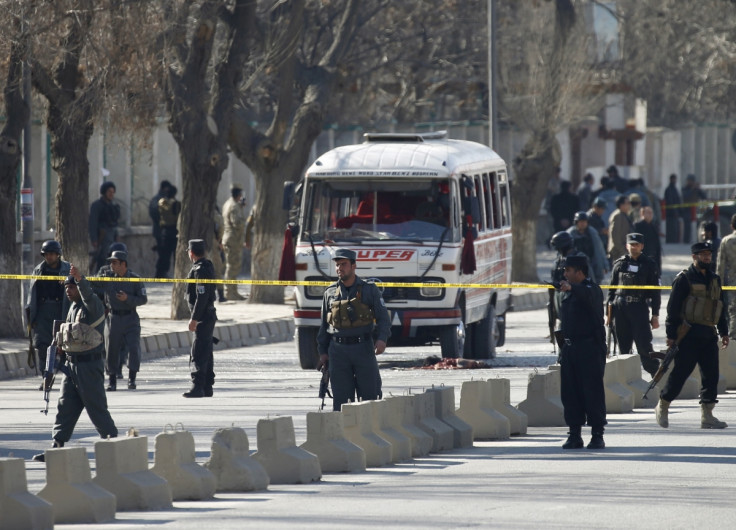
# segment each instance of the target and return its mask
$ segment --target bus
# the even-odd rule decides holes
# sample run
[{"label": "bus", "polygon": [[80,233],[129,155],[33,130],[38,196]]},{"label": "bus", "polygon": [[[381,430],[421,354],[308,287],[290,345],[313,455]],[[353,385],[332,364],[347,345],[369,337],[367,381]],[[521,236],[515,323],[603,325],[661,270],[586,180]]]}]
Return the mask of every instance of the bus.
[{"label": "bus", "polygon": [[[336,281],[332,257],[336,248],[346,247],[357,252],[357,275],[380,286],[392,324],[390,345],[439,343],[443,357],[493,358],[505,339],[505,316],[510,307],[511,249],[511,221],[509,179],[505,161],[489,147],[470,141],[448,139],[445,131],[426,133],[367,133],[362,144],[338,147],[322,155],[308,168],[299,187],[294,218],[296,280],[305,281]],[[318,359],[316,339],[320,323],[320,312],[324,286],[296,286],[295,291],[295,341],[303,369],[315,369]],[[382,286],[387,283],[406,283],[414,286]],[[443,287],[443,284],[464,284],[468,287]],[[496,288],[484,287],[488,284],[501,284]]]}]

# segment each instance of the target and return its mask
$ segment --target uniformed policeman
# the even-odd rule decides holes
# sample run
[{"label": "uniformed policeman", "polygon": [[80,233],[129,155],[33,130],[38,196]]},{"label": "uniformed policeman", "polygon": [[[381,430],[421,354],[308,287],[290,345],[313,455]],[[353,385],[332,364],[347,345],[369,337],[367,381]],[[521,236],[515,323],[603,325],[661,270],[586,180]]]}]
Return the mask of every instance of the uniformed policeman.
[{"label": "uniformed policeman", "polygon": [[[126,344],[121,344],[118,353],[119,362],[117,372],[117,379],[123,379],[123,367],[126,363],[128,355],[128,350]],[[92,283],[92,285],[94,291],[104,303],[105,301],[105,289],[108,285],[106,282],[96,281]],[[113,277],[117,275],[112,271],[109,260],[107,263],[98,270],[95,276],[100,277]],[[115,242],[110,245],[108,253],[108,258],[116,251],[124,251],[127,255],[127,246],[121,242]]]},{"label": "uniformed policeman", "polygon": [[[231,197],[225,202],[222,213],[224,222],[223,246],[226,258],[226,264],[225,279],[230,280],[236,280],[240,272],[245,241],[246,214],[245,207],[246,201],[241,188],[234,184],[231,188]],[[225,288],[225,295],[228,300],[245,300],[243,296],[239,294],[236,284],[227,284]]]},{"label": "uniformed policeman", "polygon": [[53,320],[64,320],[70,305],[69,299],[65,296],[63,282],[69,274],[70,263],[61,259],[62,251],[61,245],[55,239],[43,242],[40,252],[44,260],[35,267],[32,274],[36,276],[60,276],[59,281],[39,280],[32,280],[30,286],[26,309],[28,324],[31,328],[33,344],[38,360],[38,366],[43,378],[43,371],[46,364],[47,349],[53,340],[52,336]]},{"label": "uniformed policeman", "polygon": [[[632,353],[632,346],[635,342],[643,369],[654,377],[660,363],[649,355],[652,351],[652,329],[659,328],[659,314],[661,299],[659,290],[642,290],[629,288],[630,286],[645,285],[659,286],[660,282],[657,264],[652,258],[643,254],[643,235],[639,233],[628,233],[626,246],[629,253],[615,260],[612,269],[611,285],[622,287],[610,289],[608,295],[608,304],[612,309],[611,314],[617,341],[622,354]],[[606,325],[611,325],[611,319],[607,318]],[[650,304],[652,317],[649,315]]]},{"label": "uniformed policeman", "polygon": [[697,364],[700,369],[702,384],[700,395],[701,415],[701,429],[723,429],[728,425],[713,416],[713,410],[716,403],[719,374],[718,334],[725,349],[729,343],[728,326],[726,312],[722,310],[725,302],[720,277],[711,271],[712,249],[710,242],[699,242],[691,246],[693,264],[678,274],[674,280],[667,308],[666,331],[668,348],[673,345],[683,320],[691,326],[680,342],[674,366],[660,395],[660,399],[655,410],[658,424],[665,428],[669,426],[668,417],[669,405],[679,394],[685,382]]},{"label": "uniformed policeman", "polygon": [[[571,255],[583,255],[575,249],[572,235],[566,231],[561,231],[554,234],[550,241],[550,246],[558,252],[556,259],[551,270],[551,279],[554,286],[558,287],[560,282],[564,280],[564,265],[566,256]],[[557,289],[549,289],[549,300],[547,305],[548,311],[548,324],[550,331],[550,342],[555,343],[554,332],[556,329],[560,306],[561,294]]]},{"label": "uniformed policeman", "polygon": [[587,423],[591,428],[592,439],[586,448],[602,450],[605,446],[603,436],[606,419],[605,394],[603,380],[606,362],[605,331],[603,323],[603,295],[600,287],[589,279],[587,257],[583,255],[570,255],[565,260],[565,277],[560,286],[562,296],[560,311],[564,341],[560,356],[561,374],[561,397],[564,409],[564,419],[569,428],[569,436],[562,449],[578,449],[583,447],[581,432],[583,425]]},{"label": "uniformed policeman", "polygon": [[[192,388],[182,395],[187,398],[212,397],[215,374],[213,370],[213,332],[217,318],[214,304],[216,297],[215,283],[187,283],[187,295],[191,315],[188,325],[188,330],[195,333],[191,351],[191,362],[195,365],[191,374]],[[187,278],[200,280],[207,279],[215,279],[214,267],[211,261],[205,258],[205,241],[200,239],[188,241],[188,255],[193,264]]]},{"label": "uniformed policeman", "polygon": [[[390,332],[390,319],[380,292],[375,284],[366,282],[356,275],[356,253],[348,249],[336,249],[333,259],[338,280],[325,290],[321,312],[321,324],[317,339],[320,356],[318,370],[329,360],[329,369],[333,398],[333,410],[340,411],[343,403],[354,401],[356,393],[359,400],[375,400],[381,397],[381,381],[376,356],[384,352]],[[376,338],[374,343],[374,330]]]},{"label": "uniformed policeman", "polygon": [[[147,296],[145,286],[142,282],[115,282],[109,281],[104,283],[105,302],[109,310],[106,318],[105,341],[107,356],[107,371],[109,375],[109,382],[108,391],[116,391],[117,373],[120,365],[119,356],[122,345],[126,347],[128,354],[128,366],[129,372],[128,389],[136,390],[136,376],[140,369],[140,343],[141,327],[137,307],[147,303]],[[128,268],[128,254],[123,251],[114,251],[107,260],[115,277],[122,278],[141,278]]]}]

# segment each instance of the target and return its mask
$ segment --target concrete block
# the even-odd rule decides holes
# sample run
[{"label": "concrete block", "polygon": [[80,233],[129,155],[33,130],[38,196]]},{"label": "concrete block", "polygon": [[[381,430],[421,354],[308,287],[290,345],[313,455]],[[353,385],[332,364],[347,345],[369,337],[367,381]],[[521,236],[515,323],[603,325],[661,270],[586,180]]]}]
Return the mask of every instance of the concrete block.
[{"label": "concrete block", "polygon": [[266,470],[270,478],[271,484],[291,484],[300,483],[304,484],[320,480],[322,474],[319,461],[316,455],[296,446],[293,422],[291,416],[284,416],[271,419],[262,419],[257,422],[257,442],[258,450],[253,456]]},{"label": "concrete block", "polygon": [[255,337],[260,338],[266,338],[270,335],[268,327],[265,322],[259,322],[253,323],[253,327],[257,330]]},{"label": "concrete block", "polygon": [[658,401],[660,392],[666,380],[666,376],[648,393],[646,401],[643,397],[649,387],[650,381],[643,379],[643,374],[640,359],[638,355],[620,355],[615,357],[619,361],[615,364],[611,364],[621,373],[620,379],[627,388],[632,391],[634,408],[654,408]]},{"label": "concrete block", "polygon": [[720,373],[725,377],[727,389],[736,389],[736,341],[731,341],[726,349],[719,350],[719,365]]},{"label": "concrete block", "polygon": [[28,492],[24,460],[20,458],[0,458],[0,530],[35,529],[51,529],[54,525],[54,514],[52,505],[45,500]]},{"label": "concrete block", "polygon": [[434,394],[426,393],[414,395],[415,409],[415,424],[426,433],[432,436],[433,442],[431,452],[437,452],[444,451],[453,449],[455,441],[455,434],[453,429],[447,424],[443,422],[438,418],[436,410]]},{"label": "concrete block", "polygon": [[231,342],[238,345],[237,348],[242,343],[242,339],[240,335],[240,331],[241,327],[239,324],[234,324],[229,327],[230,338]]},{"label": "concrete block", "polygon": [[565,426],[563,407],[560,396],[560,373],[557,369],[544,372],[534,372],[529,374],[527,399],[518,404],[518,408],[528,416],[528,426]]},{"label": "concrete block", "polygon": [[221,326],[217,328],[217,335],[220,341],[228,343],[232,341],[231,334],[230,330],[231,326]]},{"label": "concrete block", "polygon": [[249,447],[249,442],[246,432],[241,428],[233,427],[216,430],[212,438],[211,455],[209,460],[203,466],[212,472],[217,480],[217,491],[250,491],[263,490],[268,487],[270,480],[265,468],[256,460],[250,456]]},{"label": "concrete block", "polygon": [[175,332],[165,333],[166,343],[169,351],[172,350],[176,350],[181,347],[178,334]]},{"label": "concrete block", "polygon": [[344,429],[346,439],[362,448],[366,454],[366,467],[380,467],[391,463],[392,451],[391,443],[374,432],[373,427],[371,408],[371,401],[364,402],[343,404],[342,409]]},{"label": "concrete block", "polygon": [[444,387],[435,387],[426,392],[435,396],[435,412],[437,417],[452,428],[453,432],[453,442],[454,448],[473,447],[473,430],[472,426],[458,417],[455,411],[455,391],[453,386],[448,386]]},{"label": "concrete block", "polygon": [[394,409],[390,409],[388,403],[382,400],[370,401],[371,405],[371,415],[373,431],[391,444],[392,455],[390,460],[394,463],[410,460],[412,451],[410,438],[396,429],[393,425],[397,423],[399,419],[391,417]]},{"label": "concrete block", "polygon": [[479,380],[462,382],[460,406],[456,412],[457,416],[473,428],[473,440],[507,439],[510,435],[510,422],[508,418],[492,408],[491,401],[491,387],[487,381]]},{"label": "concrete block", "polygon": [[431,451],[433,443],[433,438],[416,425],[415,401],[412,395],[405,396],[392,396],[382,400],[387,403],[391,412],[389,416],[393,421],[397,419],[400,423],[396,424],[392,423],[392,426],[411,440],[412,456],[415,458],[427,455]]},{"label": "concrete block", "polygon": [[173,500],[201,500],[213,497],[216,490],[216,478],[211,472],[195,462],[195,448],[194,439],[190,431],[178,430],[168,430],[157,435],[154,444],[155,449],[153,472],[167,481],[171,489]]},{"label": "concrete block", "polygon": [[326,412],[309,412],[306,417],[307,423],[307,441],[299,447],[314,454],[318,457],[322,473],[334,473],[366,471],[366,454],[362,448],[348,440],[345,435],[342,412],[334,411]]},{"label": "concrete block", "polygon": [[143,351],[150,353],[158,352],[159,348],[158,343],[155,335],[148,336],[142,337]]},{"label": "concrete block", "polygon": [[122,437],[95,442],[96,475],[92,482],[116,495],[118,511],[137,511],[169,509],[172,505],[172,492],[166,480],[148,470],[148,437]]},{"label": "concrete block", "polygon": [[89,462],[84,448],[80,447],[49,449],[45,451],[46,471],[46,485],[37,495],[53,505],[54,523],[61,524],[103,523],[114,520],[116,511],[116,499],[115,495],[92,482]]},{"label": "concrete block", "polygon": [[5,359],[8,372],[14,375],[16,374],[18,370],[20,365],[15,355],[11,353],[3,355]]},{"label": "concrete block", "polygon": [[193,333],[188,331],[182,331],[178,332],[180,347],[187,350],[191,348],[193,340]]},{"label": "concrete block", "polygon": [[245,341],[249,339],[251,337],[249,325],[247,324],[238,324],[238,335],[240,336],[241,340],[241,341]]},{"label": "concrete block", "polygon": [[528,421],[527,415],[515,407],[511,405],[510,398],[510,380],[503,378],[497,378],[487,380],[490,387],[491,400],[490,403],[492,409],[498,412],[507,418],[509,422],[510,435],[521,435],[527,433]]},{"label": "concrete block", "polygon": [[625,384],[625,375],[622,370],[619,370],[619,365],[624,361],[618,359],[618,356],[607,360],[604,373],[604,386],[606,411],[610,413],[627,413],[633,411],[634,403],[634,398],[633,391],[628,388]]}]

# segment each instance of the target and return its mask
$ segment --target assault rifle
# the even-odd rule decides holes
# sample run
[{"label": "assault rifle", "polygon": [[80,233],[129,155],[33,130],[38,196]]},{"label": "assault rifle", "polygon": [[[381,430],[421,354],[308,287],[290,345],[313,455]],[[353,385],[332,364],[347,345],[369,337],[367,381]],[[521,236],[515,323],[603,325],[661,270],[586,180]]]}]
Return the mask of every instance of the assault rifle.
[{"label": "assault rifle", "polygon": [[553,287],[553,289],[549,289],[549,299],[547,304],[548,320],[548,326],[550,334],[550,341],[553,345],[553,353],[556,353],[556,345],[555,334],[557,315],[554,301],[555,295],[555,290],[559,290],[560,286],[560,282],[544,282]]},{"label": "assault rifle", "polygon": [[322,399],[320,411],[325,408],[325,397],[328,396],[332,398],[329,388],[329,383],[330,377],[327,363],[325,363],[320,370],[322,374],[319,389],[319,393],[318,397]]},{"label": "assault rifle", "polygon": [[33,368],[36,374],[38,374],[38,360],[35,349],[33,343],[33,337],[32,326],[30,316],[30,307],[26,307],[25,312],[27,324],[27,329],[29,341],[29,346],[27,358],[27,363],[29,368]]},{"label": "assault rifle", "polygon": [[616,356],[616,346],[617,342],[616,337],[613,331],[614,324],[612,312],[612,305],[607,305],[607,319],[609,323],[608,327],[606,344],[607,346],[607,357]]},{"label": "assault rifle", "polygon": [[[653,389],[662,378],[667,371],[671,363],[679,350],[679,344],[689,331],[691,326],[687,321],[683,320],[682,324],[677,328],[677,336],[674,344],[668,348],[664,354],[659,367],[643,397],[643,399],[647,399],[648,392]],[[649,356],[659,357],[660,352],[652,352]]]},{"label": "assault rifle", "polygon": [[56,336],[60,329],[61,325],[64,321],[60,320],[54,320],[52,333],[53,341],[47,350],[46,366],[44,371],[43,390],[44,393],[43,398],[45,402],[45,409],[39,411],[47,416],[50,398],[50,393],[53,387],[56,373],[60,371],[68,376],[70,375],[69,371],[63,361],[63,351],[57,347],[57,341]]}]

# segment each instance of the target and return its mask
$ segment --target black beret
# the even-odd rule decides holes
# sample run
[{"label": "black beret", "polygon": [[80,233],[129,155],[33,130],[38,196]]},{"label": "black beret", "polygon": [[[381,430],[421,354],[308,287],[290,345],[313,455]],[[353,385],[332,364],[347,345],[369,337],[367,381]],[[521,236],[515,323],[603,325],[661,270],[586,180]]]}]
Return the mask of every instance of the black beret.
[{"label": "black beret", "polygon": [[195,254],[202,257],[205,253],[205,241],[201,239],[193,239],[188,241],[188,250],[192,251]]},{"label": "black beret", "polygon": [[643,234],[639,233],[631,233],[627,234],[627,243],[637,243],[644,244],[644,238]]},{"label": "black beret", "polygon": [[587,266],[588,260],[586,255],[577,254],[575,255],[571,255],[566,257],[564,261],[564,267],[574,267],[578,269],[582,269],[583,267]]},{"label": "black beret", "polygon": [[712,251],[712,246],[710,241],[705,241],[703,242],[697,242],[691,246],[691,253],[696,254],[703,251]]}]

